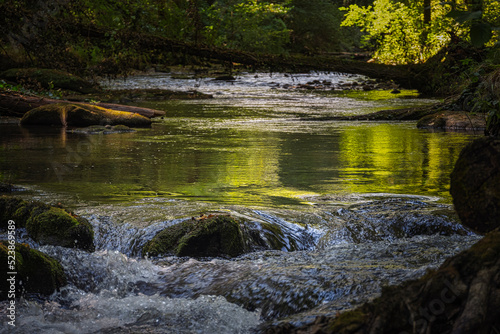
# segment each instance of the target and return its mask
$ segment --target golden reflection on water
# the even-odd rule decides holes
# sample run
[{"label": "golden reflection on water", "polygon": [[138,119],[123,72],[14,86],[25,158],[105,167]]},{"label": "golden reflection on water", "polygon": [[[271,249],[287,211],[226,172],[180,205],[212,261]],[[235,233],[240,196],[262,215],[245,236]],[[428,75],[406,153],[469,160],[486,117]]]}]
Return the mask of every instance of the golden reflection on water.
[{"label": "golden reflection on water", "polygon": [[[86,136],[53,131],[49,133],[19,128],[12,128],[0,136],[2,140],[0,165],[2,181],[36,186],[45,190],[66,193],[85,201],[130,201],[138,198],[155,196],[198,200],[229,204],[267,206],[304,203],[300,196],[346,193],[391,193],[440,196],[449,202],[448,186],[449,175],[461,149],[474,136],[457,133],[430,132],[416,129],[414,123],[320,123],[306,126],[302,123],[269,125],[265,123],[248,127],[179,127],[172,123],[155,125],[152,130],[141,130],[135,133]],[[57,171],[54,166],[63,167]]]}]

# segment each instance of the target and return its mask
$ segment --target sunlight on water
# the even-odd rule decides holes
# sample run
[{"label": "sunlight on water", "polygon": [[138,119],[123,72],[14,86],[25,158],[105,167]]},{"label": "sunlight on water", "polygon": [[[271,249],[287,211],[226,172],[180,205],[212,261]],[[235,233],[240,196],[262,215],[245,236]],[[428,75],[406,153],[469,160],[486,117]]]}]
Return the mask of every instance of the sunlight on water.
[{"label": "sunlight on water", "polygon": [[[251,333],[260,323],[285,319],[297,323],[311,322],[318,315],[331,315],[351,308],[379,294],[382,286],[420,277],[430,268],[436,268],[447,258],[467,248],[480,238],[461,226],[450,204],[449,175],[462,148],[477,136],[471,133],[437,132],[416,129],[415,122],[372,122],[318,121],[330,116],[364,114],[377,110],[428,104],[434,101],[418,99],[410,90],[398,95],[387,92],[300,91],[291,87],[313,79],[330,81],[334,84],[356,81],[360,77],[326,73],[309,74],[244,74],[231,83],[198,78],[174,79],[169,75],[142,76],[109,83],[115,88],[139,88],[196,89],[215,96],[209,100],[140,102],[142,106],[166,110],[166,117],[155,120],[151,129],[140,129],[133,133],[90,135],[71,133],[51,127],[29,128],[0,123],[0,181],[21,185],[30,190],[15,195],[47,202],[60,202],[87,218],[94,228],[96,249],[94,253],[37,244],[21,228],[18,242],[26,242],[54,257],[63,265],[69,284],[49,297],[18,301],[19,322],[13,333]],[[142,247],[162,229],[205,213],[228,214],[237,219],[252,239],[246,241],[251,252],[232,259],[214,258],[143,257]],[[8,304],[0,301],[0,317]]]}]

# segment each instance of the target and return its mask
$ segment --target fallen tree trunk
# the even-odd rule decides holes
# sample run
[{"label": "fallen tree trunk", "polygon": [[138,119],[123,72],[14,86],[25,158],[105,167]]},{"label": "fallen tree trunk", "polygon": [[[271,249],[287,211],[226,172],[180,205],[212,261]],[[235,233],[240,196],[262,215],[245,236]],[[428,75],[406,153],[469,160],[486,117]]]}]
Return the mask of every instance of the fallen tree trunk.
[{"label": "fallen tree trunk", "polygon": [[2,91],[0,94],[0,113],[10,116],[16,116],[20,117],[30,110],[44,105],[58,103],[68,103],[84,105],[94,105],[113,110],[130,112],[139,114],[146,117],[151,118],[165,115],[165,112],[158,110],[133,106],[123,105],[108,103],[94,103],[96,104],[68,101],[49,98],[24,95],[19,93],[6,91]]},{"label": "fallen tree trunk", "polygon": [[[280,55],[258,54],[204,45],[187,43],[156,35],[126,30],[122,30],[115,36],[126,43],[131,42],[130,47],[144,51],[152,51],[158,55],[166,52],[189,55],[207,59],[214,59],[230,63],[239,63],[259,69],[264,69],[274,71],[287,71],[296,72],[316,70],[365,75],[370,77],[393,80],[403,88],[425,90],[429,83],[429,75],[432,71],[432,67],[422,64],[398,65],[387,65],[352,59],[346,59],[344,55],[315,55],[311,56],[297,55]],[[104,39],[109,38],[105,30],[99,27],[83,25],[73,25],[66,27],[69,31],[86,36],[90,35],[94,38]]]}]

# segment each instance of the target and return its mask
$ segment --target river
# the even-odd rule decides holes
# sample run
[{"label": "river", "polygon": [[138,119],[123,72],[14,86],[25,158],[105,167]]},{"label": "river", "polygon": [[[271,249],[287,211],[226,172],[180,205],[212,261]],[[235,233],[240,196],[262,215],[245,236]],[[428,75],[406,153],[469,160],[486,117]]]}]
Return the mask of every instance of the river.
[{"label": "river", "polygon": [[[28,239],[23,240],[60,260],[69,278],[69,285],[48,298],[25,298],[19,302],[17,326],[13,331],[3,326],[0,333],[250,333],[266,323],[289,321],[298,324],[312,321],[316,315],[331,315],[351,308],[378,295],[383,286],[419,277],[445,259],[470,246],[480,238],[461,226],[453,212],[449,192],[449,175],[462,148],[477,136],[471,133],[420,130],[411,122],[325,121],[326,116],[357,115],[379,110],[428,104],[435,101],[420,99],[413,90],[394,94],[387,91],[339,91],[340,85],[361,80],[359,76],[325,73],[287,74],[243,73],[233,82],[158,74],[102,82],[105,87],[130,89],[157,88],[200,91],[215,96],[208,100],[174,100],[141,102],[140,105],[167,111],[164,118],[155,120],[151,129],[140,129],[132,133],[89,135],[68,132],[55,128],[24,128],[10,124],[0,124],[0,180],[26,187],[18,196],[50,202],[60,202],[88,219],[94,225],[97,250],[93,253],[50,246],[41,246]],[[274,231],[281,247],[259,250],[233,259],[143,258],[140,247],[164,227],[209,212],[229,213],[257,231]],[[293,88],[309,82],[324,86],[317,90]]]}]

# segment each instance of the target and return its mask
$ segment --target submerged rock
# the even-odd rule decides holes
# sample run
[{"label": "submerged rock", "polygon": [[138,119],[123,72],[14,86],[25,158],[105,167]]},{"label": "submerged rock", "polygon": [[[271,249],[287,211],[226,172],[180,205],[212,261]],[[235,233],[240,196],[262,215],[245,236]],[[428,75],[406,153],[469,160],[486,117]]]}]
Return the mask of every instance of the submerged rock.
[{"label": "submerged rock", "polygon": [[300,327],[296,327],[289,323],[263,329],[263,333],[359,333],[490,333],[500,326],[498,312],[500,305],[500,230],[494,230],[469,249],[447,260],[438,270],[432,271],[420,279],[407,282],[401,285],[384,288],[381,296],[354,310],[343,313],[334,318],[326,317],[318,317],[314,323]]},{"label": "submerged rock", "polygon": [[48,205],[37,201],[31,202],[25,201],[21,199],[8,197],[0,197],[0,229],[8,229],[8,221],[12,220],[16,223],[16,227],[26,227],[29,236],[39,243],[72,248],[74,247],[90,251],[95,250],[93,238],[94,234],[91,224],[85,219],[68,212],[63,209],[56,207],[52,207]]},{"label": "submerged rock", "polygon": [[464,225],[479,233],[484,233],[500,227],[500,139],[484,137],[476,140],[464,148],[457,161],[451,176],[450,192],[453,197],[453,203],[463,225]]},{"label": "submerged rock", "polygon": [[482,114],[474,114],[466,112],[443,111],[426,116],[425,116],[418,121],[417,126],[419,128],[433,128],[440,129],[463,130],[486,130],[486,115]]},{"label": "submerged rock", "polygon": [[222,215],[210,215],[199,218],[188,220],[166,228],[159,233],[143,247],[143,254],[151,256],[170,254],[178,256],[205,257],[235,257],[245,252],[245,245],[243,235],[238,222],[233,217]]},{"label": "submerged rock", "polygon": [[60,70],[31,68],[13,68],[0,73],[0,77],[13,82],[28,84],[35,86],[38,85],[46,89],[62,89],[86,94],[98,92],[98,90],[95,85],[79,77]]},{"label": "submerged rock", "polygon": [[120,124],[132,127],[148,127],[152,124],[150,119],[141,115],[135,113],[113,110],[91,105],[87,105],[67,103],[55,103],[41,106],[31,110],[26,113],[21,120],[21,125],[44,125],[67,126],[73,126],[82,127],[94,125],[116,125]]},{"label": "submerged rock", "polygon": [[[17,244],[13,246],[6,241],[0,241],[0,262],[5,270],[2,270],[0,276],[0,300],[13,299],[8,295],[15,290],[15,297],[19,298],[22,293],[37,293],[45,295],[49,295],[66,284],[66,278],[61,264],[51,257],[39,251],[32,249],[27,244]],[[14,285],[11,285],[11,281],[7,280],[15,276]],[[8,275],[8,272],[16,272],[17,274],[12,276]],[[14,256],[12,252],[15,254],[15,262],[10,263]]]},{"label": "submerged rock", "polygon": [[92,125],[92,126],[81,128],[69,129],[65,131],[69,133],[92,134],[106,134],[123,133],[128,133],[137,131],[126,126],[124,125],[108,126],[96,125]]}]

